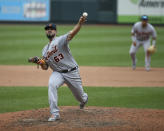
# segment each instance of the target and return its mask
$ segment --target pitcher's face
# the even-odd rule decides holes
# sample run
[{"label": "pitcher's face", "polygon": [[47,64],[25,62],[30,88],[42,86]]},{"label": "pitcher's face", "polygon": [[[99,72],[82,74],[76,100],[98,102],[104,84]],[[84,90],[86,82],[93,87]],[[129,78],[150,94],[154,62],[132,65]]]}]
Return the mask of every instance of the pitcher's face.
[{"label": "pitcher's face", "polygon": [[49,28],[46,30],[46,34],[49,39],[51,39],[56,36],[56,32],[57,34],[56,30]]}]

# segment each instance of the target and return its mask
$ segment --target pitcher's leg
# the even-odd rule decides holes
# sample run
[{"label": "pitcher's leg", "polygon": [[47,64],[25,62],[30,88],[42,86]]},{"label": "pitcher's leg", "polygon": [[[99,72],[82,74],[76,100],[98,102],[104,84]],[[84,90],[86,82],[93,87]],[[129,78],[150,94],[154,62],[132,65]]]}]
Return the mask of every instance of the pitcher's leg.
[{"label": "pitcher's leg", "polygon": [[84,92],[82,85],[82,83],[79,72],[80,71],[77,70],[64,74],[65,81],[68,86],[77,100],[81,103],[86,102],[88,100],[88,96],[87,93]]},{"label": "pitcher's leg", "polygon": [[66,82],[68,86],[77,100],[81,103],[86,102],[88,98],[88,97],[87,93],[84,92],[81,82],[76,82],[72,81],[70,84],[70,82]]},{"label": "pitcher's leg", "polygon": [[57,72],[53,72],[50,77],[49,82],[48,94],[50,107],[50,111],[52,115],[59,115],[59,109],[57,105],[58,103],[58,96],[57,91],[58,89],[64,82],[63,76],[59,73]]}]

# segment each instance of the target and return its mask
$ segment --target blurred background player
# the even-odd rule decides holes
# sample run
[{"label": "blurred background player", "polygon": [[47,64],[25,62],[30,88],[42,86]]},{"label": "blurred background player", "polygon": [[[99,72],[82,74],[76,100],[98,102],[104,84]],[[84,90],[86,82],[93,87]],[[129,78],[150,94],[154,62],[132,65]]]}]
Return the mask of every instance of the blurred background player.
[{"label": "blurred background player", "polygon": [[132,44],[130,48],[130,51],[129,51],[132,61],[132,69],[135,70],[136,68],[136,52],[138,51],[139,47],[143,46],[144,47],[145,57],[145,67],[146,71],[149,71],[150,70],[151,54],[146,50],[150,47],[151,41],[151,36],[152,38],[152,44],[154,47],[155,49],[156,45],[156,32],[153,26],[149,23],[148,22],[148,17],[147,15],[143,15],[142,17],[141,15],[141,20],[140,22],[136,22],[132,28],[131,32]]}]

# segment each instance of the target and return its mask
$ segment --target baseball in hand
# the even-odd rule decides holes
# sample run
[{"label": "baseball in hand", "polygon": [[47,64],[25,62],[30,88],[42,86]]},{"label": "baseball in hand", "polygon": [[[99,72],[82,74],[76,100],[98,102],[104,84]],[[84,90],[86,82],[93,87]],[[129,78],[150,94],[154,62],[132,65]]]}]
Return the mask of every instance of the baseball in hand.
[{"label": "baseball in hand", "polygon": [[88,15],[88,13],[87,12],[83,12],[83,17],[87,17]]}]

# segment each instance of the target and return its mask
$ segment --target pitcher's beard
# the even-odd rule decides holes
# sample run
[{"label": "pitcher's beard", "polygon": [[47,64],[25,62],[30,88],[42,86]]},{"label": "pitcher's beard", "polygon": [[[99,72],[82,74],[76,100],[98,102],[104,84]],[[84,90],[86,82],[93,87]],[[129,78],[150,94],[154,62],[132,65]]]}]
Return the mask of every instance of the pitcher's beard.
[{"label": "pitcher's beard", "polygon": [[47,38],[51,40],[55,37],[55,34],[47,34]]}]

